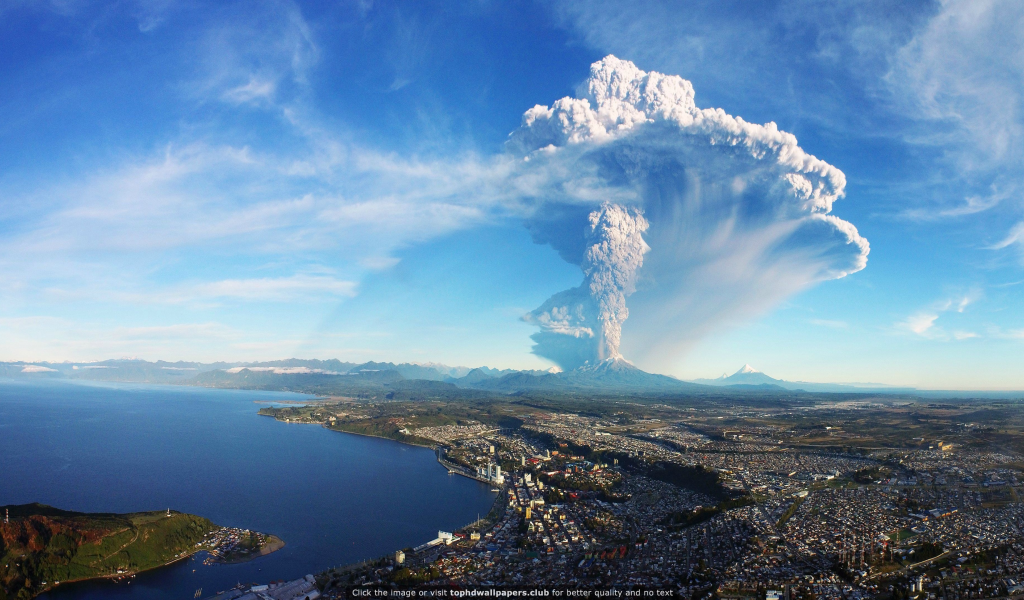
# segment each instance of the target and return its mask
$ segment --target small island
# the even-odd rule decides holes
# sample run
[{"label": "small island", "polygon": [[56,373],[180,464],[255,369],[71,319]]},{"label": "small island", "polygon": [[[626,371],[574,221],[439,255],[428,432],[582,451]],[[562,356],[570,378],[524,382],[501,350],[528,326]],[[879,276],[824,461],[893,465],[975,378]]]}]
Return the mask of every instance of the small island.
[{"label": "small island", "polygon": [[284,546],[283,541],[272,535],[241,529],[220,527],[203,517],[169,510],[123,514],[107,513],[83,513],[61,510],[40,503],[0,507],[0,600],[28,600],[62,583],[103,578],[117,579],[132,577],[137,573],[169,564],[202,551],[209,552],[206,562],[238,563],[268,554]]}]

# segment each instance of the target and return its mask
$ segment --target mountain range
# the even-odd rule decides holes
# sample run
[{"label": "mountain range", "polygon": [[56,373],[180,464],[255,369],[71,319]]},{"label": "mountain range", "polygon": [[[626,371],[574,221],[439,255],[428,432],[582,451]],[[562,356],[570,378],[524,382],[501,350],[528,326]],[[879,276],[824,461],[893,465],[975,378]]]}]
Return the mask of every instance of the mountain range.
[{"label": "mountain range", "polygon": [[332,360],[287,359],[278,361],[247,363],[150,362],[139,360],[111,360],[89,363],[0,363],[0,377],[54,378],[177,384],[246,389],[284,389],[322,394],[348,394],[357,395],[398,393],[400,397],[425,393],[458,396],[474,396],[484,392],[510,394],[532,391],[569,392],[664,392],[697,391],[706,387],[666,376],[644,372],[623,359],[610,359],[567,372],[531,370],[455,367],[433,363],[424,364],[380,362],[355,363]]},{"label": "mountain range", "polygon": [[730,393],[792,394],[807,393],[908,394],[931,397],[1023,397],[1021,392],[938,391],[860,383],[817,383],[776,379],[747,365],[732,374],[713,379],[684,380],[646,372],[621,359],[610,359],[569,371],[496,369],[488,367],[456,367],[435,363],[352,362],[294,358],[284,360],[260,362],[215,363],[150,361],[125,359],[83,363],[0,362],[0,378],[50,378],[191,385],[242,389],[283,390],[320,395],[404,399],[443,398],[480,398],[488,396],[542,392],[627,395],[632,394],[705,394],[718,396]]},{"label": "mountain range", "polygon": [[815,383],[798,381],[794,382],[776,379],[746,364],[732,375],[723,375],[715,379],[697,379],[692,382],[704,385],[742,389],[779,390],[832,393],[898,393],[915,392],[915,388],[903,388],[878,384]]}]

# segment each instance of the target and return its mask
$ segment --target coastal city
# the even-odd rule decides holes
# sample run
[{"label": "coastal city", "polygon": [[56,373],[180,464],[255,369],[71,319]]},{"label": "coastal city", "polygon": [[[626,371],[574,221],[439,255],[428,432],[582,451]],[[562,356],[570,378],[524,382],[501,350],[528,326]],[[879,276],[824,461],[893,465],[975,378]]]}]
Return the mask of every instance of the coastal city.
[{"label": "coastal city", "polygon": [[[306,407],[273,409],[263,413],[294,422],[319,423],[338,430],[387,423],[394,438],[434,447],[440,463],[452,473],[475,478],[498,490],[491,513],[478,522],[385,557],[321,572],[315,579],[325,598],[342,598],[355,587],[543,586],[668,589],[684,598],[976,598],[1024,594],[1024,504],[1020,504],[1022,459],[1014,444],[985,445],[1021,425],[1013,418],[996,425],[983,421],[1005,417],[997,407],[939,406],[906,403],[809,405],[776,410],[613,403],[582,412],[516,407],[517,428],[490,414],[490,423],[473,420],[463,411],[444,424],[417,425],[439,419],[425,407],[326,402]],[[876,429],[893,418],[926,425],[894,426],[885,440]],[[958,421],[968,411],[979,422]]]},{"label": "coastal city", "polygon": [[205,550],[207,555],[203,562],[208,565],[216,563],[232,563],[243,562],[275,552],[284,546],[284,542],[275,536],[246,529],[222,527],[211,532],[201,541],[196,543],[196,548],[201,548]]},{"label": "coastal city", "polygon": [[0,600],[965,600],[1024,596],[1024,0],[0,0]]}]

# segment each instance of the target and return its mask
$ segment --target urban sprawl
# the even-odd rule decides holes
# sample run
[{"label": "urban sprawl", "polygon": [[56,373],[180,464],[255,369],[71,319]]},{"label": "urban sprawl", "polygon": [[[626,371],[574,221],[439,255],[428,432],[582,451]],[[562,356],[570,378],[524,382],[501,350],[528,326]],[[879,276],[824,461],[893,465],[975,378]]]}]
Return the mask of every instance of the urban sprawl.
[{"label": "urban sprawl", "polygon": [[[1022,457],[1009,445],[983,447],[973,441],[1000,433],[997,426],[955,420],[966,409],[955,406],[927,426],[905,428],[886,443],[872,428],[872,410],[886,418],[927,419],[913,404],[832,403],[771,410],[683,408],[654,404],[616,412],[613,404],[602,412],[541,409],[517,410],[514,426],[476,421],[464,414],[433,425],[419,412],[339,401],[300,408],[272,409],[279,420],[322,424],[339,430],[371,423],[388,436],[435,447],[439,462],[453,474],[483,480],[498,491],[492,512],[479,522],[378,559],[331,569],[315,576],[317,595],[340,599],[359,586],[445,588],[539,586],[667,589],[684,598],[979,598],[1024,596],[1024,506],[1020,502]],[[864,428],[842,426],[844,413],[865,412]]]}]

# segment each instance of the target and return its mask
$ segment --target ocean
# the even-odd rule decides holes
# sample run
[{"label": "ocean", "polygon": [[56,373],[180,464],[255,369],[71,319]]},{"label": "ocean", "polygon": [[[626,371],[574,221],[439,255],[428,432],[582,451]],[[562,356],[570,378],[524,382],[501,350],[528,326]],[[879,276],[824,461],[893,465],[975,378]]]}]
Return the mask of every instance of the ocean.
[{"label": "ocean", "polygon": [[0,380],[0,505],[39,502],[64,509],[86,512],[130,512],[171,509],[207,517],[219,525],[246,528],[277,535],[288,545],[276,553],[239,565],[203,565],[199,557],[139,575],[128,584],[103,581],[68,584],[40,597],[49,600],[79,600],[109,598],[165,600],[192,598],[201,587],[204,598],[239,583],[298,578],[330,567],[384,555],[435,538],[438,530],[453,531],[488,512],[495,496],[485,484],[450,474],[436,462],[433,451],[386,440],[334,432],[315,425],[287,424],[256,413],[266,403],[308,398],[297,394],[154,385],[74,382],[58,380]]}]

